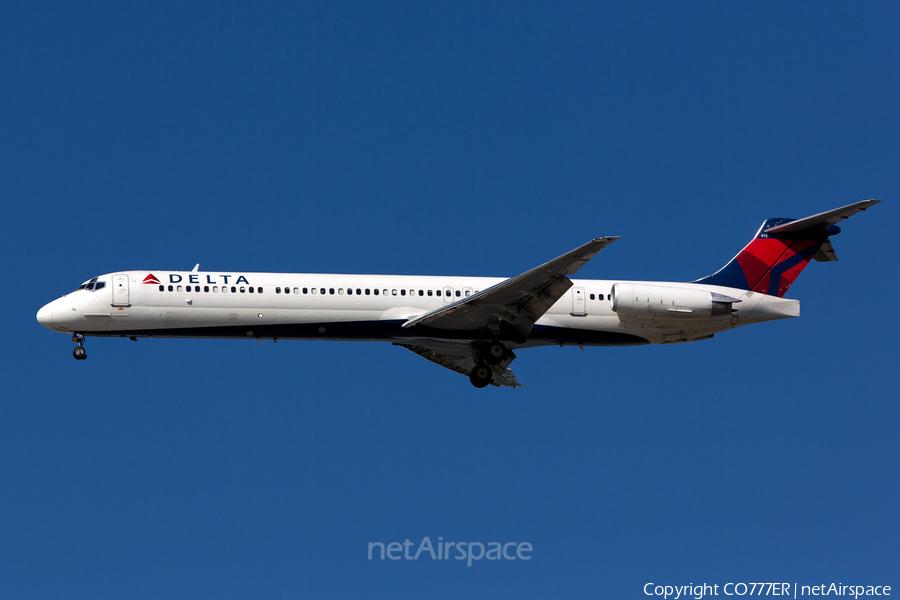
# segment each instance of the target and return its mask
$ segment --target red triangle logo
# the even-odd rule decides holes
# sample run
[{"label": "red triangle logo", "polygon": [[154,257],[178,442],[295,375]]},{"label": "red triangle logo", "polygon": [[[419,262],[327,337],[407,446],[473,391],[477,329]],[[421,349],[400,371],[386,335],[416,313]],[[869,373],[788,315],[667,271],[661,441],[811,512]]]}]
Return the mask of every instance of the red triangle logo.
[{"label": "red triangle logo", "polygon": [[148,274],[144,279],[142,283],[145,284],[158,284],[161,282],[152,274]]}]

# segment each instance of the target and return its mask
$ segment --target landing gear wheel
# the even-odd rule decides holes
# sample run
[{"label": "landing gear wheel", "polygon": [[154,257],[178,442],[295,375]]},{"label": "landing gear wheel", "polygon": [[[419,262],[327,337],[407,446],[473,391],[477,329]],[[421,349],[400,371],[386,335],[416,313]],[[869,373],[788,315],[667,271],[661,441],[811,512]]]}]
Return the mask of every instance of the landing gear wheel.
[{"label": "landing gear wheel", "polygon": [[73,357],[77,360],[86,360],[86,352],[83,346],[79,346],[74,349],[73,353]]},{"label": "landing gear wheel", "polygon": [[496,341],[490,344],[485,350],[483,354],[485,362],[486,362],[490,365],[497,365],[502,362],[507,353],[505,345],[500,342]]},{"label": "landing gear wheel", "polygon": [[493,374],[492,369],[487,365],[483,363],[478,363],[473,369],[470,375],[470,380],[473,386],[477,388],[484,388],[491,382]]}]

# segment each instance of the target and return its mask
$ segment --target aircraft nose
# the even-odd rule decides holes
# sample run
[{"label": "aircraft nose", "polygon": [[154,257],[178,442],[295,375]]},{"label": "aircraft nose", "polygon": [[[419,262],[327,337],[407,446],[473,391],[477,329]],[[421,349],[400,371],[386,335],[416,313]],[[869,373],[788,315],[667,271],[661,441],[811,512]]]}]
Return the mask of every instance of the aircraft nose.
[{"label": "aircraft nose", "polygon": [[47,328],[52,328],[52,309],[51,304],[47,304],[41,308],[38,312],[36,316],[38,322],[43,326]]}]

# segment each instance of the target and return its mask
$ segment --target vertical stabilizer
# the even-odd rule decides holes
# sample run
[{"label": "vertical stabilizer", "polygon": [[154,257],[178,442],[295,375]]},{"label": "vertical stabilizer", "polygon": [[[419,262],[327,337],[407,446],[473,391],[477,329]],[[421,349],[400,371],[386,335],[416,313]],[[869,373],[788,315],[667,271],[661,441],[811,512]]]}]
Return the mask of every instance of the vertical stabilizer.
[{"label": "vertical stabilizer", "polygon": [[727,264],[714,274],[695,282],[749,290],[782,298],[810,260],[825,261],[838,260],[830,241],[830,236],[840,233],[841,229],[834,224],[876,204],[881,200],[868,200],[801,219],[772,218],[766,220],[752,240]]}]

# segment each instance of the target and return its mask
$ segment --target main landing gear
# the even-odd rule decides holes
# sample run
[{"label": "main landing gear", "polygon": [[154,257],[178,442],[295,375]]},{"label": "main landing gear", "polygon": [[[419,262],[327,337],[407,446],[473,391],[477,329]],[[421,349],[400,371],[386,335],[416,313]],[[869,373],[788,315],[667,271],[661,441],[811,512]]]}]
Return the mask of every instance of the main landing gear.
[{"label": "main landing gear", "polygon": [[73,357],[77,360],[86,360],[86,353],[85,349],[83,345],[84,341],[84,335],[75,333],[72,337],[72,342],[78,342],[78,346],[74,349],[73,353]]},{"label": "main landing gear", "polygon": [[490,384],[493,374],[491,367],[484,363],[480,363],[475,365],[470,374],[470,380],[473,386],[477,388],[483,388]]},{"label": "main landing gear", "polygon": [[507,352],[507,349],[504,344],[498,341],[494,341],[485,348],[483,354],[483,358],[486,363],[490,365],[497,365],[501,363],[506,356]]},{"label": "main landing gear", "polygon": [[510,357],[510,353],[505,345],[496,339],[482,348],[480,352],[474,352],[474,358],[478,361],[470,374],[470,382],[477,388],[483,388],[490,384],[493,378],[493,367],[501,364]]}]

